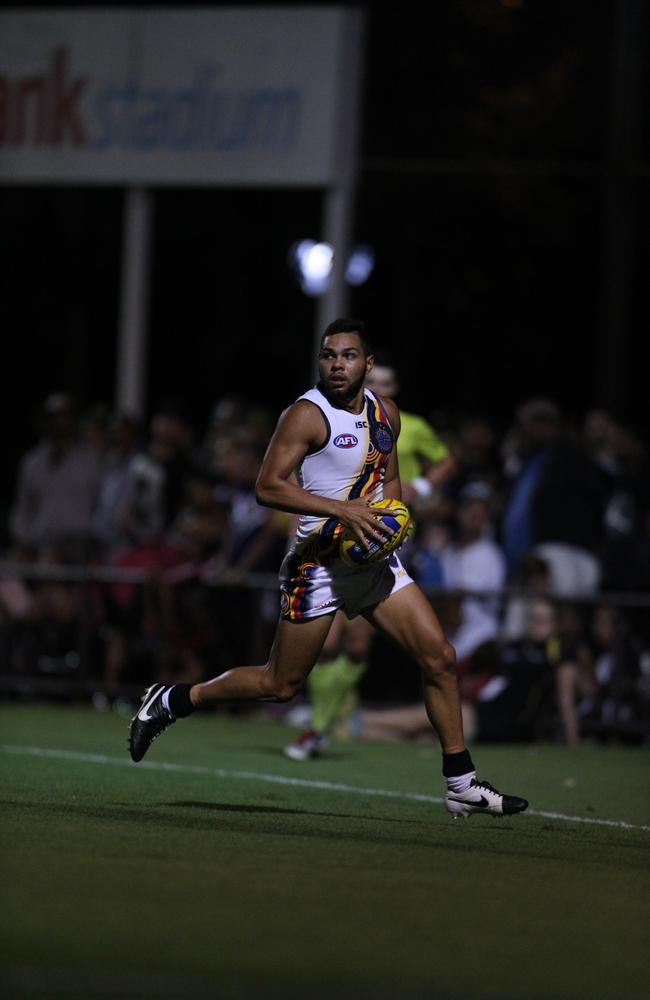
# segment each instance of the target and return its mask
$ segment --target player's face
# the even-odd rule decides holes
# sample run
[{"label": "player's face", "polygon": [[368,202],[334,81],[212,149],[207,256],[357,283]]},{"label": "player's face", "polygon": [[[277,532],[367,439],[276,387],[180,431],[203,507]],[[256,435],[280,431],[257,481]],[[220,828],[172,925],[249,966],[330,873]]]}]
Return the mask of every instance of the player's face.
[{"label": "player's face", "polygon": [[366,374],[372,364],[371,356],[365,357],[359,336],[355,333],[340,333],[326,337],[319,355],[319,371],[321,385],[328,397],[335,403],[346,404],[355,398],[362,389]]}]

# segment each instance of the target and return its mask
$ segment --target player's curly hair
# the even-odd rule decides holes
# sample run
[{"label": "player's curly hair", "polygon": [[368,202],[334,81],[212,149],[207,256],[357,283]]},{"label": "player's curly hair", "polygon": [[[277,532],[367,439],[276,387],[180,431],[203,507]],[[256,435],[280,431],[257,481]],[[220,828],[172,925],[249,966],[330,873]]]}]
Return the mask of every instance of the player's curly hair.
[{"label": "player's curly hair", "polygon": [[349,318],[337,318],[328,325],[321,338],[320,345],[320,350],[322,350],[325,339],[330,336],[341,333],[356,333],[359,337],[365,357],[373,353],[371,344],[366,334],[363,321]]}]

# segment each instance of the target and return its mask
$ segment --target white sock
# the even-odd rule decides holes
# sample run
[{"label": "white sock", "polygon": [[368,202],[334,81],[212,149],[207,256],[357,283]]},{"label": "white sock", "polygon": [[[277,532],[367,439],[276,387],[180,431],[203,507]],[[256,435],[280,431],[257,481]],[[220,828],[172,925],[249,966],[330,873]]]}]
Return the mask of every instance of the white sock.
[{"label": "white sock", "polygon": [[456,793],[461,793],[465,791],[470,787],[472,780],[476,778],[476,771],[473,770],[463,775],[451,777],[447,777],[447,789]]}]

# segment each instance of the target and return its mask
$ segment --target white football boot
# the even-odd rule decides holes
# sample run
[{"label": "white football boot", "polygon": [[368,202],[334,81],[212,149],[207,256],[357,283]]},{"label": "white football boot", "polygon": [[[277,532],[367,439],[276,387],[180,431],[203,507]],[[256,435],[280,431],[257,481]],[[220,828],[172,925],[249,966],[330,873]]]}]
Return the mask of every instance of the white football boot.
[{"label": "white football boot", "polygon": [[502,794],[489,783],[473,778],[470,787],[462,792],[454,792],[450,790],[446,793],[445,806],[455,819],[460,817],[467,818],[476,813],[485,813],[495,816],[511,815],[525,811],[528,807],[528,801],[520,797]]}]

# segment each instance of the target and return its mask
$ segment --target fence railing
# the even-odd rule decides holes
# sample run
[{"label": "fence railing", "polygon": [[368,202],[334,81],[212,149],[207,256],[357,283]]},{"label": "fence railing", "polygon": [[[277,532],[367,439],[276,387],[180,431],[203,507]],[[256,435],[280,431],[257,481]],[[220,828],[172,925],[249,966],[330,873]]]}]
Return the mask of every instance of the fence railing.
[{"label": "fence railing", "polygon": [[[180,575],[176,566],[172,572],[153,574],[145,569],[94,564],[84,565],[29,564],[0,559],[0,694],[5,696],[88,697],[104,683],[107,671],[106,660],[115,654],[110,645],[121,629],[127,634],[132,647],[141,658],[163,656],[167,647],[186,652],[182,621],[171,626],[165,618],[161,587],[174,596],[189,582],[207,599],[203,617],[214,614],[228,630],[240,618],[238,636],[230,639],[232,658],[226,666],[261,661],[270,645],[279,605],[276,573],[251,572],[236,581],[207,564],[186,564]],[[650,593],[606,592],[565,597],[509,586],[497,591],[466,590],[452,592],[442,587],[421,587],[435,606],[451,596],[472,597],[505,608],[512,599],[531,600],[544,597],[582,609],[608,606],[647,624],[646,641],[650,652]],[[60,614],[55,603],[35,615],[13,616],[2,598],[2,586],[9,580],[24,586],[28,597],[38,595],[50,585],[61,586],[76,595],[66,613]],[[147,595],[153,609],[136,600],[134,612],[126,623],[107,614],[102,599],[121,586]],[[141,679],[131,663],[114,683],[128,696],[141,692]],[[191,622],[189,648],[200,630]],[[206,661],[207,676],[220,671]]]},{"label": "fence railing", "polygon": [[[64,583],[121,583],[139,585],[149,583],[157,574],[163,579],[174,580],[174,573],[152,574],[150,570],[104,565],[87,565],[29,564],[0,560],[0,579],[16,579],[38,582],[50,581]],[[506,586],[499,589],[486,590],[471,588],[450,588],[419,583],[420,588],[430,597],[441,597],[453,593],[492,601],[497,600],[503,601],[515,597],[531,599],[547,597],[558,603],[590,605],[604,605],[622,608],[650,608],[650,592],[602,591],[585,594],[564,595],[551,592],[546,593],[517,586]],[[204,569],[198,564],[191,576],[208,586],[228,588],[237,587],[256,590],[276,590],[278,585],[277,574],[269,572],[248,572],[234,585],[227,575],[215,570]]]}]

